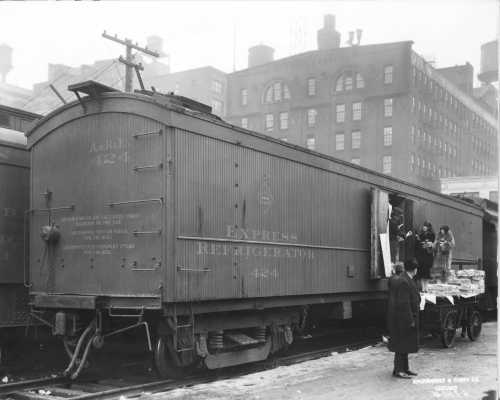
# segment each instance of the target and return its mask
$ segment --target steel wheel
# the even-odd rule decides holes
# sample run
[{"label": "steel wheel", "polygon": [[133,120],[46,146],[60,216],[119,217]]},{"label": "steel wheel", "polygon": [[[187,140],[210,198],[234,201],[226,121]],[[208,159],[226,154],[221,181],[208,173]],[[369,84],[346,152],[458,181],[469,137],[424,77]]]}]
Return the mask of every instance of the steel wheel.
[{"label": "steel wheel", "polygon": [[454,344],[457,326],[457,312],[452,310],[447,312],[444,318],[443,322],[443,326],[441,336],[442,343],[445,348],[449,348]]},{"label": "steel wheel", "polygon": [[188,351],[179,353],[173,349],[173,341],[171,336],[159,336],[154,349],[154,363],[158,374],[162,379],[173,378],[180,378],[190,373],[196,367],[196,358],[193,351]]},{"label": "steel wheel", "polygon": [[467,334],[470,340],[473,341],[478,340],[476,339],[480,336],[482,325],[481,316],[479,312],[474,310],[469,319],[467,327]]}]

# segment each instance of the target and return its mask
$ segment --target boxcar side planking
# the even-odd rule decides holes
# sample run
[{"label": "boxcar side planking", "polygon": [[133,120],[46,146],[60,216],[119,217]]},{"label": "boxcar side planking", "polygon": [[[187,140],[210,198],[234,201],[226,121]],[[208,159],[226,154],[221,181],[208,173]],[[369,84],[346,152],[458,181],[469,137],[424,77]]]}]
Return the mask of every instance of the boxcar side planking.
[{"label": "boxcar side planking", "polygon": [[[197,104],[186,99],[147,92],[131,94],[105,90],[96,97],[89,96],[65,106],[44,118],[29,134],[28,143],[32,153],[31,228],[30,247],[32,254],[46,254],[31,259],[31,292],[36,308],[53,311],[55,333],[67,338],[75,334],[71,321],[89,324],[79,341],[102,347],[104,334],[114,332],[114,322],[130,320],[129,328],[144,328],[161,375],[178,375],[200,360],[210,369],[260,360],[290,343],[318,308],[324,317],[343,319],[355,317],[358,310],[372,311],[387,295],[377,233],[383,229],[388,203],[404,207],[406,222],[415,227],[429,219],[436,225],[449,224],[457,235],[456,257],[474,265],[481,256],[481,210],[475,206],[321,154],[230,125],[197,110]],[[78,375],[74,361],[80,356],[75,352],[67,374]],[[90,81],[84,89],[90,93],[96,84]]]},{"label": "boxcar side planking", "polygon": [[22,132],[0,127],[0,281],[0,349],[5,346],[8,340],[16,335],[16,328],[24,327],[29,323],[28,290],[25,284],[27,280],[25,273],[27,269],[27,248],[24,243],[27,238],[25,219],[25,213],[29,206],[29,180],[30,176],[29,161],[29,154],[26,147],[26,138]]}]

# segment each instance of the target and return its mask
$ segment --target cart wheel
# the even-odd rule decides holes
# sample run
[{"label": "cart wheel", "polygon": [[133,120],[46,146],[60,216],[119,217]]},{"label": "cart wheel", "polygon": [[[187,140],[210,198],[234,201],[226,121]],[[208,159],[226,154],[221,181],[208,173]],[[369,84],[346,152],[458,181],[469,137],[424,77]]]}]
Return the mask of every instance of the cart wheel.
[{"label": "cart wheel", "polygon": [[481,317],[479,312],[474,310],[469,319],[467,327],[467,332],[468,336],[471,341],[474,341],[480,336],[482,325]]},{"label": "cart wheel", "polygon": [[441,336],[442,343],[445,348],[449,348],[454,344],[457,325],[457,312],[453,310],[449,310],[446,314],[443,321],[443,326]]}]

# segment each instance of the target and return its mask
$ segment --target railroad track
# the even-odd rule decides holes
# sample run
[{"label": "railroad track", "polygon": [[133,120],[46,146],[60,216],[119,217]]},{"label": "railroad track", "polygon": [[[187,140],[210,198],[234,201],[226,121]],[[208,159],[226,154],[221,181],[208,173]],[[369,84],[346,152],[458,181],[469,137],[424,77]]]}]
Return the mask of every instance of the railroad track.
[{"label": "railroad track", "polygon": [[123,380],[83,378],[75,381],[71,381],[61,376],[57,376],[16,382],[0,385],[0,399],[25,400],[98,400],[118,399],[122,397],[135,397],[154,393],[167,392],[179,388],[226,379],[233,378],[251,373],[268,370],[280,366],[290,365],[312,360],[327,356],[334,352],[342,353],[343,352],[377,344],[379,340],[369,339],[340,345],[326,347],[312,351],[277,357],[257,363],[219,371],[211,371],[177,380],[158,380],[132,384],[126,384]]}]

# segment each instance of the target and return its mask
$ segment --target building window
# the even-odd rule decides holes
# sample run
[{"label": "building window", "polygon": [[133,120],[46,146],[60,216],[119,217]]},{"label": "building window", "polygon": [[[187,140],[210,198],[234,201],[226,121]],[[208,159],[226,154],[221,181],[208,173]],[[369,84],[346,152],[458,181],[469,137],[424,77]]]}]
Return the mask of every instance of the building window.
[{"label": "building window", "polygon": [[246,88],[241,90],[241,104],[242,106],[246,106],[248,103],[248,91]]},{"label": "building window", "polygon": [[415,158],[415,157],[413,153],[411,153],[410,156],[409,162],[410,170],[412,171],[414,170]]},{"label": "building window", "polygon": [[265,103],[272,103],[274,99],[272,86],[268,88],[265,94]]},{"label": "building window", "polygon": [[221,82],[217,80],[213,80],[212,83],[212,91],[218,94],[221,94],[222,92],[222,84]]},{"label": "building window", "polygon": [[412,99],[411,106],[411,112],[414,112],[415,110],[415,97],[413,96],[411,96],[411,101]]},{"label": "building window", "polygon": [[223,104],[221,101],[214,99],[212,99],[212,113],[217,115],[221,115],[222,113],[223,108]]},{"label": "building window", "polygon": [[283,84],[283,96],[285,100],[289,100],[290,98],[290,93],[289,89],[287,85]]},{"label": "building window", "polygon": [[309,127],[311,127],[315,126],[316,122],[317,111],[314,109],[309,109],[307,113],[307,123]]},{"label": "building window", "polygon": [[280,82],[276,82],[278,83],[274,83],[273,87],[274,99],[277,103],[278,102],[282,100],[282,86]]},{"label": "building window", "polygon": [[365,86],[364,78],[363,77],[360,73],[356,73],[356,88],[364,88]]},{"label": "building window", "polygon": [[344,134],[336,134],[336,142],[335,140],[336,145],[336,149],[337,151],[344,150]]},{"label": "building window", "polygon": [[336,122],[341,123],[345,121],[345,104],[337,104],[336,107]]},{"label": "building window", "polygon": [[410,131],[410,140],[412,144],[415,144],[415,127],[413,126],[411,126]]},{"label": "building window", "polygon": [[273,103],[282,101],[283,99],[287,100],[290,99],[290,94],[288,86],[284,82],[278,81],[280,82],[275,82],[267,87],[264,93],[264,103]]},{"label": "building window", "polygon": [[389,65],[384,67],[384,84],[389,84],[393,83],[393,71],[394,69],[392,65]]},{"label": "building window", "polygon": [[388,98],[384,99],[384,116],[387,117],[392,117],[393,113],[393,99],[391,98]]},{"label": "building window", "polygon": [[392,127],[384,127],[384,146],[392,146]]},{"label": "building window", "polygon": [[265,121],[265,127],[267,131],[272,131],[274,127],[274,118],[273,114],[266,114]]},{"label": "building window", "polygon": [[343,90],[343,77],[342,75],[337,79],[336,84],[336,91],[338,92]]},{"label": "building window", "polygon": [[248,129],[248,118],[245,117],[241,119],[241,127],[247,129]]},{"label": "building window", "polygon": [[361,132],[359,131],[352,131],[351,135],[352,149],[359,149],[361,145]]},{"label": "building window", "polygon": [[280,129],[283,130],[288,129],[288,112],[281,112],[280,115]]},{"label": "building window", "polygon": [[335,91],[339,92],[344,90],[347,91],[351,91],[355,85],[356,88],[365,88],[365,82],[362,75],[359,73],[355,73],[351,71],[346,71],[337,78],[335,85]]},{"label": "building window", "polygon": [[361,120],[362,116],[362,103],[360,102],[355,102],[353,103],[352,104],[352,117],[353,121],[357,121]]},{"label": "building window", "polygon": [[360,164],[360,158],[353,158],[351,159],[351,163],[352,163],[359,166]]},{"label": "building window", "polygon": [[390,156],[383,156],[382,163],[382,172],[385,174],[389,174],[391,173],[392,165],[392,157]]},{"label": "building window", "polygon": [[345,91],[349,91],[352,90],[353,86],[353,81],[352,76],[345,76],[344,85],[344,89]]},{"label": "building window", "polygon": [[309,78],[307,82],[307,87],[308,95],[311,96],[315,96],[316,94],[316,79],[314,78]]},{"label": "building window", "polygon": [[306,139],[306,145],[307,149],[311,150],[315,150],[316,149],[316,145],[315,136],[313,135],[308,135]]}]

